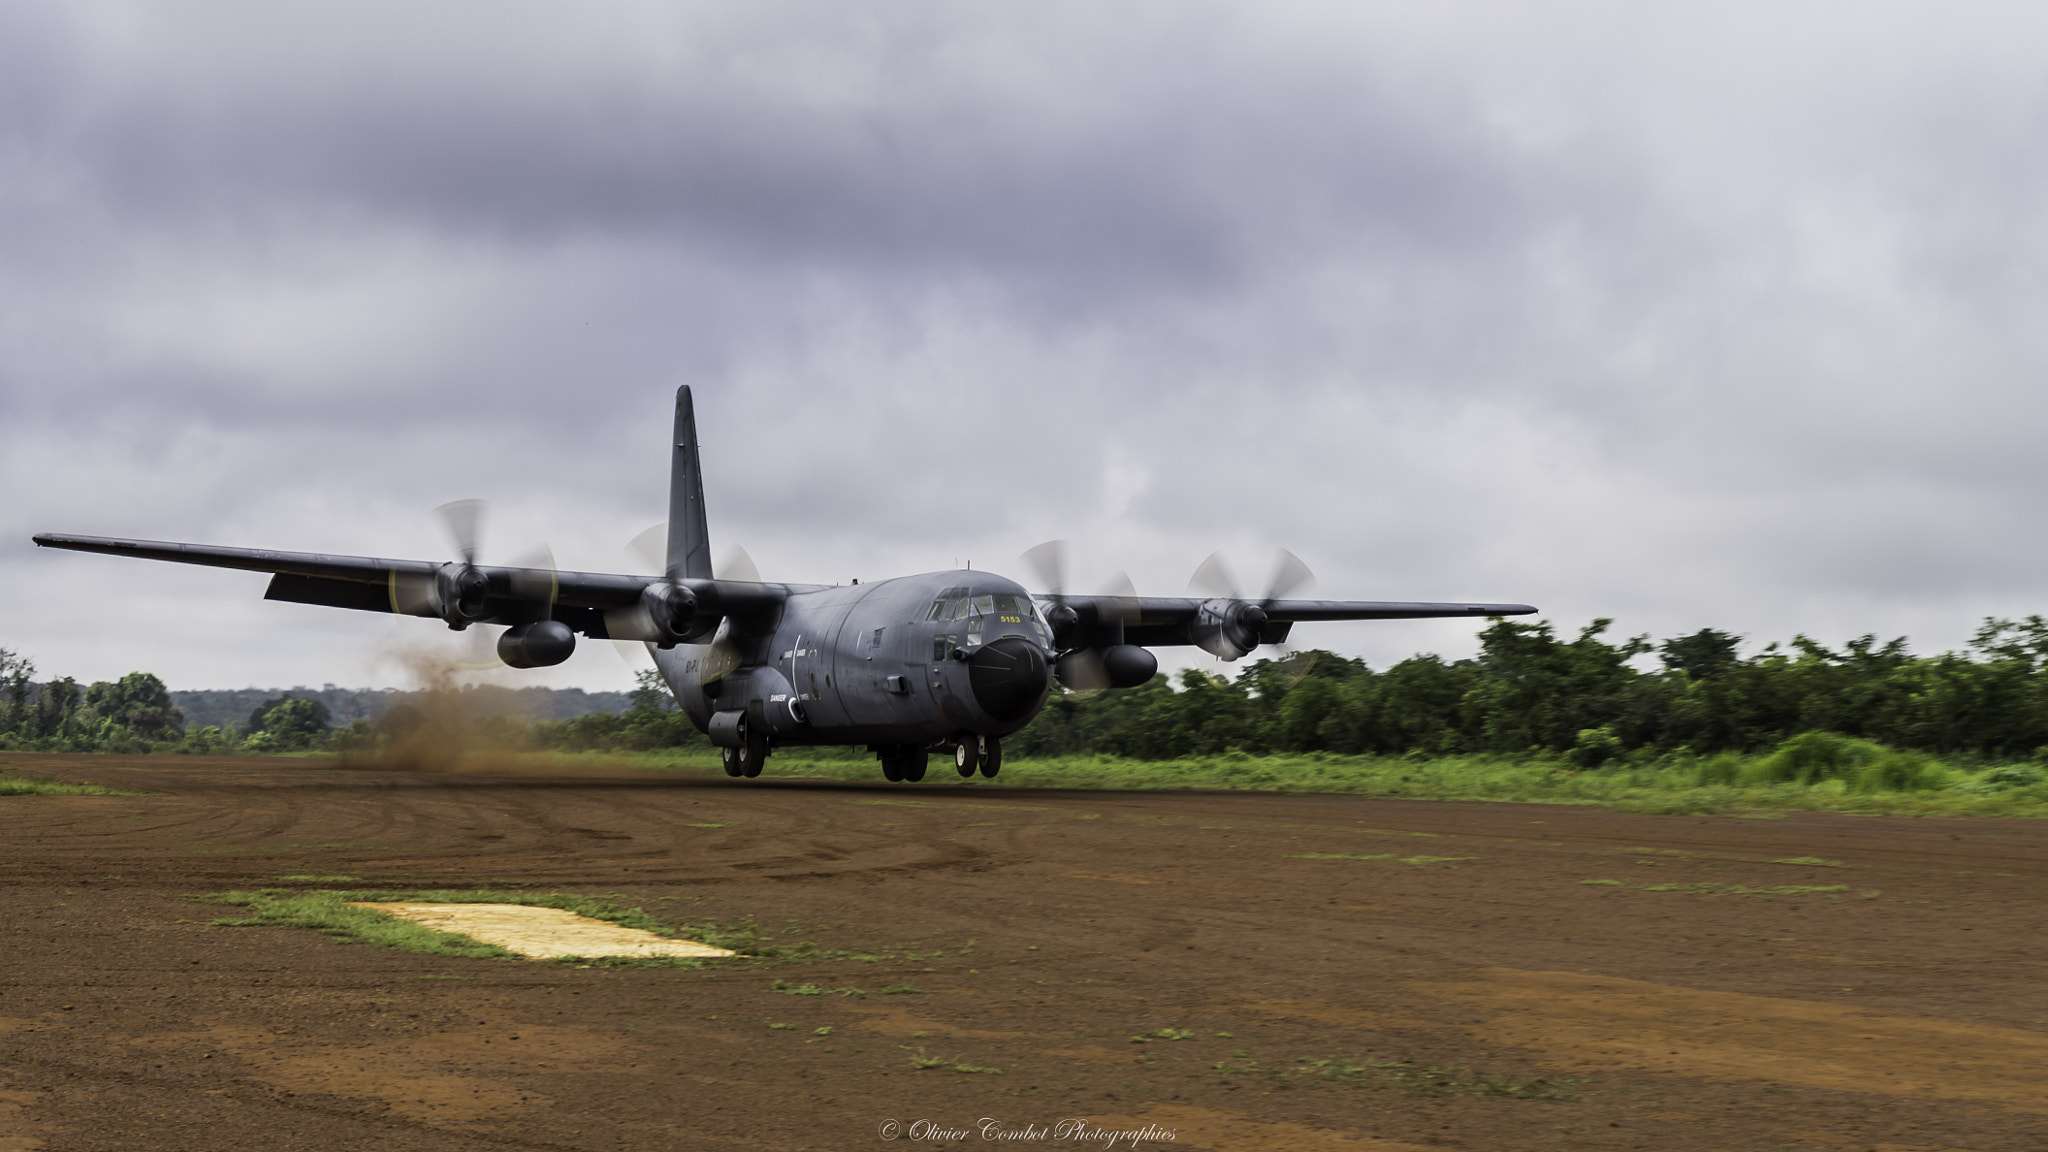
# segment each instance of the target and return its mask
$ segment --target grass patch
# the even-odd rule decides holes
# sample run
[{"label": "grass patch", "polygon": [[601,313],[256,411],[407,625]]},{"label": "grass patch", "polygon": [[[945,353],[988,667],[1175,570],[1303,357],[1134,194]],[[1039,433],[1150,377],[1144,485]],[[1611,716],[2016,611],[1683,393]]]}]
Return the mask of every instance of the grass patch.
[{"label": "grass patch", "polygon": [[863,990],[850,987],[828,988],[812,983],[794,985],[779,979],[771,985],[771,990],[794,996],[813,996],[836,995],[844,997],[864,997],[868,994]]},{"label": "grass patch", "polygon": [[1449,857],[1422,855],[1398,857],[1393,853],[1369,854],[1334,853],[1309,853],[1305,854],[1293,854],[1286,857],[1290,859],[1364,861],[1398,859],[1399,862],[1413,866],[1422,866],[1431,864],[1460,862],[1476,859],[1475,857]]},{"label": "grass patch", "polygon": [[1622,886],[1626,883],[1620,880],[1612,879],[1586,879],[1579,882],[1581,885],[1590,886]]},{"label": "grass patch", "polygon": [[1303,1087],[1320,1083],[1398,1090],[1407,1095],[1429,1097],[1474,1096],[1504,1098],[1555,1103],[1577,1101],[1574,1089],[1586,1080],[1539,1077],[1525,1080],[1458,1067],[1421,1066],[1409,1059],[1379,1061],[1300,1057],[1292,1065],[1264,1066],[1254,1060],[1236,1064],[1221,1061],[1211,1067],[1227,1075],[1254,1077],[1272,1082],[1278,1088]]},{"label": "grass patch", "polygon": [[1811,856],[1774,859],[1770,863],[1802,866],[1838,868],[1846,866],[1841,861],[1833,861]]},{"label": "grass patch", "polygon": [[1713,882],[1695,882],[1691,883],[1671,883],[1646,886],[1639,890],[1653,892],[1681,892],[1699,895],[1737,895],[1741,896],[1835,894],[1849,891],[1848,885],[1785,885],[1760,888]]},{"label": "grass patch", "polygon": [[[477,903],[508,904],[554,908],[671,938],[685,938],[749,954],[732,941],[757,938],[750,923],[737,930],[710,925],[671,926],[636,907],[623,907],[605,899],[569,894],[536,894],[484,890],[398,892],[369,890],[298,892],[282,889],[265,889],[251,892],[236,891],[193,897],[203,902],[247,908],[248,916],[215,920],[215,925],[235,927],[287,927],[311,929],[343,940],[428,955],[469,958],[520,959],[514,952],[453,933],[444,932],[380,912],[351,906],[357,902]],[[595,966],[702,967],[703,959],[678,957],[565,957],[560,960]]]},{"label": "grass patch", "polygon": [[921,1070],[946,1070],[959,1073],[978,1074],[1002,1074],[1002,1070],[994,1067],[969,1065],[952,1057],[929,1055],[920,1047],[914,1050],[910,1058],[911,1064]]},{"label": "grass patch", "polygon": [[[1596,805],[1620,811],[1662,814],[1716,814],[1773,820],[1791,811],[1835,811],[1877,815],[2004,816],[2048,817],[2048,781],[2005,766],[1950,763],[1919,756],[1914,772],[1877,771],[1851,776],[1785,770],[1790,760],[1774,751],[1759,756],[1670,754],[1643,761],[1633,755],[1596,770],[1579,770],[1560,757],[1545,755],[1368,756],[1315,753],[1254,756],[1236,753],[1165,760],[1138,760],[1106,755],[1006,758],[998,785],[1011,787],[1149,791],[1212,790],[1352,794],[1398,798]],[[870,755],[822,748],[786,751],[769,764],[772,774],[872,783],[882,779]],[[723,776],[711,758],[651,753],[621,755],[617,760],[646,770]],[[930,777],[917,788],[987,787],[991,781],[957,781],[949,774]],[[856,804],[918,806],[917,799],[853,799]]]},{"label": "grass patch", "polygon": [[16,776],[9,770],[0,770],[0,796],[138,796],[142,793],[98,785],[61,782],[49,778]]}]

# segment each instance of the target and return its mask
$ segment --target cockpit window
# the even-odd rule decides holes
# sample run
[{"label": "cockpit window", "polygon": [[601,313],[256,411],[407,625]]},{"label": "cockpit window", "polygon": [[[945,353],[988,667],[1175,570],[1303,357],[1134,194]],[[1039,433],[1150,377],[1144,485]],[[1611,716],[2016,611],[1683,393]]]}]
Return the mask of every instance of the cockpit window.
[{"label": "cockpit window", "polygon": [[948,622],[974,617],[997,616],[1014,618],[1006,622],[1018,623],[1037,620],[1034,604],[1028,596],[1002,595],[988,595],[970,596],[966,588],[950,588],[934,600],[925,619],[929,621]]},{"label": "cockpit window", "polygon": [[934,600],[925,619],[929,621],[944,621],[962,619],[967,615],[968,598],[968,589],[963,586],[944,589]]}]

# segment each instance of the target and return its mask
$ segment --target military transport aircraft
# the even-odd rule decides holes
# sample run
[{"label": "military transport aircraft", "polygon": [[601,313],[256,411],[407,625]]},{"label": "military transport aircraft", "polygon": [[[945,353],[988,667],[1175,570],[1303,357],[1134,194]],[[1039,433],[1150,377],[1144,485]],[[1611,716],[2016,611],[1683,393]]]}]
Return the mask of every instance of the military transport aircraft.
[{"label": "military transport aircraft", "polygon": [[676,393],[666,566],[661,576],[617,575],[480,565],[474,547],[473,503],[446,506],[462,558],[446,562],[312,554],[54,534],[33,537],[42,546],[271,573],[266,599],[437,618],[455,630],[482,623],[509,626],[496,643],[500,658],[515,669],[557,665],[573,653],[577,637],[645,642],[685,714],[721,749],[728,776],[756,777],[775,746],[867,745],[889,781],[921,781],[932,751],[951,752],[960,776],[998,775],[1002,738],[1024,727],[1043,707],[1055,679],[1072,688],[1095,689],[1141,685],[1158,670],[1150,646],[1195,645],[1227,661],[1286,639],[1293,624],[1306,621],[1492,616],[1535,612],[1522,604],[1347,602],[1284,598],[1308,576],[1300,562],[1287,555],[1267,596],[1239,596],[1213,557],[1197,575],[1215,595],[1179,598],[1068,594],[1060,584],[1057,545],[1042,545],[1026,558],[1049,569],[1050,591],[1036,597],[1014,580],[975,570],[930,573],[849,585],[799,585],[713,577],[691,391]]}]

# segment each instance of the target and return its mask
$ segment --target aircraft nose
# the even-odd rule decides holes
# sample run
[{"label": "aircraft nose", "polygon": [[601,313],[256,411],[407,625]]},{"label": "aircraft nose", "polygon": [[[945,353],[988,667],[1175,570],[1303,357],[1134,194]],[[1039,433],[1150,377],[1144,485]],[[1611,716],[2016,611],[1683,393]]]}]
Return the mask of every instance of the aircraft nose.
[{"label": "aircraft nose", "polygon": [[1009,636],[997,639],[979,649],[967,660],[970,685],[974,698],[985,713],[998,722],[1009,722],[1025,717],[1049,689],[1049,666],[1044,651],[1021,637]]}]

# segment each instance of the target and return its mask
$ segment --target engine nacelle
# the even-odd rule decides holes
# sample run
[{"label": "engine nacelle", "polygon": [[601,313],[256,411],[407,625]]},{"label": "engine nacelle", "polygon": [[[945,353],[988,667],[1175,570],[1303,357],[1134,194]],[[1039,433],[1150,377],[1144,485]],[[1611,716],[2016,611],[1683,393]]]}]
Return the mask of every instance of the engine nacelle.
[{"label": "engine nacelle", "polygon": [[1077,644],[1080,621],[1078,612],[1070,605],[1058,601],[1044,612],[1044,619],[1052,633],[1055,648],[1064,649],[1073,647]]},{"label": "engine nacelle", "polygon": [[723,617],[715,613],[704,613],[697,594],[686,585],[676,582],[649,583],[643,590],[638,603],[629,608],[609,610],[605,614],[607,635],[613,639],[651,642],[665,648],[681,643],[701,643],[716,631]]},{"label": "engine nacelle", "polygon": [[511,668],[528,668],[557,665],[569,658],[575,647],[574,632],[559,621],[547,620],[512,627],[497,641],[498,656]]},{"label": "engine nacelle", "polygon": [[690,588],[679,583],[651,584],[643,590],[640,607],[645,612],[650,623],[660,635],[658,642],[666,644],[700,639],[715,629],[718,623],[718,616],[700,617],[698,597]]},{"label": "engine nacelle", "polygon": [[1235,661],[1259,646],[1261,629],[1268,623],[1267,613],[1260,605],[1243,600],[1213,599],[1201,604],[1196,618],[1189,626],[1189,637],[1196,645],[1226,661]]},{"label": "engine nacelle", "polygon": [[435,604],[438,613],[451,628],[460,630],[488,615],[489,583],[484,573],[473,565],[451,563],[443,565],[434,575]]}]

